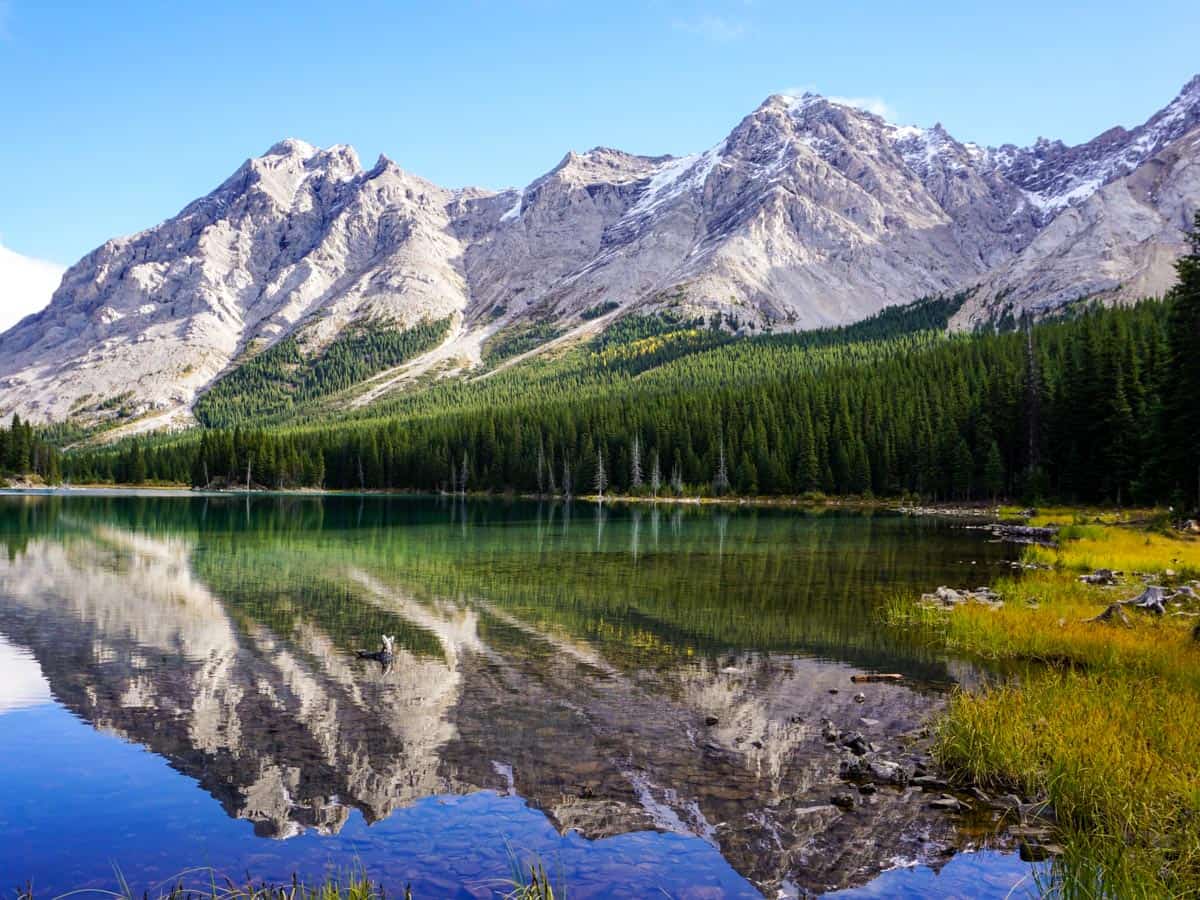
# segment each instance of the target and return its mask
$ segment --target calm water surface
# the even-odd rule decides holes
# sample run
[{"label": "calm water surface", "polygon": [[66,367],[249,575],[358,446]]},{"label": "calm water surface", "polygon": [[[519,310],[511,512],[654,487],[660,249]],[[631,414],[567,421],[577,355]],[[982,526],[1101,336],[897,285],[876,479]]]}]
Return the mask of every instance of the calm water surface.
[{"label": "calm water surface", "polygon": [[[985,583],[1007,567],[1011,549],[946,523],[893,516],[475,502],[389,498],[0,496],[0,874],[9,886],[31,879],[40,897],[83,887],[115,887],[114,866],[140,891],[195,865],[272,880],[361,864],[395,894],[411,883],[417,897],[490,896],[506,891],[513,862],[540,859],[574,896],[772,897],[831,891],[862,897],[1005,897],[1030,869],[997,847],[985,822],[964,823],[926,809],[919,792],[883,789],[848,813],[832,808],[840,758],[820,737],[826,717],[894,751],[944,702],[945,690],[973,670],[879,624],[878,607],[896,592]],[[850,675],[865,671],[901,671],[905,683],[852,686]],[[399,651],[389,666],[358,656],[393,634]]]}]

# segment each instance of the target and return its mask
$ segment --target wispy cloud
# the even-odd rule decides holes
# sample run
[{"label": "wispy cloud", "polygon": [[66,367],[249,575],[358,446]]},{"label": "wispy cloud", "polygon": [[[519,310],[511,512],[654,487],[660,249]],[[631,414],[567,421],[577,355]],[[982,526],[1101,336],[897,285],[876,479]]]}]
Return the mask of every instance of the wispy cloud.
[{"label": "wispy cloud", "polygon": [[745,23],[723,16],[707,14],[693,19],[673,21],[672,27],[676,30],[697,35],[714,42],[728,42],[736,40],[744,36],[748,32]]},{"label": "wispy cloud", "polygon": [[[878,96],[852,97],[836,95],[822,95],[832,102],[861,109],[879,116],[890,121],[896,121],[898,113],[886,100]],[[800,96],[806,93],[822,93],[811,85],[785,89],[782,93],[791,96]]]}]

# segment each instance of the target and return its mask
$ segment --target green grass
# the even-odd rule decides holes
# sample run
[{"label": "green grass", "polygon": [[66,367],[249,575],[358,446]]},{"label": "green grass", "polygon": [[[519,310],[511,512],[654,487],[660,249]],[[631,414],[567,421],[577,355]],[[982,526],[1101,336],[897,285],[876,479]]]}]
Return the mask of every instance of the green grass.
[{"label": "green grass", "polygon": [[950,611],[923,608],[903,599],[890,604],[887,615],[894,625],[923,630],[934,643],[963,654],[998,661],[1009,676],[987,689],[957,693],[936,729],[936,755],[951,777],[989,790],[1011,791],[1050,802],[1057,816],[1067,853],[1056,864],[1048,891],[1065,897],[1200,897],[1200,644],[1191,635],[1196,619],[1173,608],[1162,618],[1132,612],[1130,627],[1088,621],[1113,601],[1135,596],[1144,582],[1131,577],[1121,586],[1104,588],[1080,583],[1078,572],[1101,567],[1150,573],[1156,581],[1170,568],[1184,578],[1200,569],[1200,542],[1128,526],[1092,523],[1064,526],[1058,548],[1031,547],[1025,559],[1055,566],[994,584],[1007,603],[999,610],[969,604]]},{"label": "green grass", "polygon": [[[83,893],[121,900],[149,900],[152,896],[160,900],[383,900],[385,892],[359,869],[339,876],[328,876],[320,882],[307,883],[294,876],[290,882],[283,884],[256,882],[248,878],[245,882],[237,882],[207,866],[187,870],[163,882],[153,891],[138,892],[133,890],[119,870],[115,872],[113,890],[76,891],[62,896],[67,897]],[[17,890],[17,900],[34,900],[42,895],[37,894],[32,884]],[[412,892],[405,890],[405,900],[412,900]]]},{"label": "green grass", "polygon": [[[97,895],[115,900],[183,900],[385,900],[386,892],[359,868],[342,875],[329,876],[317,883],[307,883],[294,874],[290,882],[282,884],[254,881],[248,877],[244,882],[235,881],[208,866],[186,870],[161,883],[152,891],[134,891],[118,868],[114,874],[114,889],[74,891],[53,900],[59,900],[79,894]],[[557,889],[540,860],[522,864],[511,850],[512,873],[509,880],[498,884],[495,894],[507,900],[567,900],[567,890],[563,883]],[[17,889],[16,900],[37,900],[40,896],[31,883]],[[403,895],[404,900],[415,900],[416,894],[407,886]]]}]

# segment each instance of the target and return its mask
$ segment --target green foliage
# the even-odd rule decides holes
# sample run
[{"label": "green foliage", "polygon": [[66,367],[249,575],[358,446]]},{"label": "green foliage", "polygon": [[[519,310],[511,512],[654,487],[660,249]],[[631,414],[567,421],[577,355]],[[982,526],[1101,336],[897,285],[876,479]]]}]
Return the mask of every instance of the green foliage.
[{"label": "green foliage", "polygon": [[550,322],[531,322],[512,325],[500,330],[485,342],[482,353],[482,360],[485,365],[491,367],[504,360],[529,351],[561,335],[564,329]]},{"label": "green foliage", "polygon": [[22,422],[19,416],[14,414],[10,425],[7,429],[0,425],[0,476],[37,476],[49,484],[56,484],[61,481],[61,453],[28,423]]},{"label": "green foliage", "polygon": [[646,315],[630,315],[622,317],[612,324],[600,335],[592,341],[592,348],[601,352],[614,346],[630,344],[649,338],[678,331],[704,328],[705,323],[703,317],[686,320],[669,310]]},{"label": "green foliage", "polygon": [[580,318],[586,321],[590,321],[600,317],[619,308],[620,304],[615,301],[604,301],[589,308],[580,313]]},{"label": "green foliage", "polygon": [[1190,252],[1177,262],[1178,283],[1173,293],[1168,332],[1169,369],[1165,376],[1166,386],[1164,401],[1165,419],[1162,426],[1165,448],[1164,456],[1175,490],[1192,509],[1200,509],[1200,212],[1196,212]]},{"label": "green foliage", "polygon": [[407,330],[369,324],[356,326],[343,333],[318,356],[306,357],[294,336],[284,339],[245,362],[215,384],[195,405],[196,416],[205,426],[228,427],[242,422],[276,416],[294,407],[341,392],[384,370],[394,367],[438,344],[449,331],[450,318],[430,322],[425,321]]},{"label": "green foliage", "polygon": [[944,331],[948,326],[951,318],[969,298],[969,292],[962,292],[948,297],[927,297],[907,304],[888,307],[870,317],[850,325],[788,334],[769,335],[758,338],[760,342],[814,348],[848,343],[885,340],[902,335],[928,331]]},{"label": "green foliage", "polygon": [[[1161,460],[1164,389],[1170,382],[1168,328],[1174,300],[1118,309],[1084,308],[1070,318],[1038,325],[1030,333],[946,334],[942,328],[962,298],[926,300],[847,328],[802,334],[739,338],[669,313],[622,318],[591,344],[525,361],[484,378],[434,380],[331,422],[297,416],[268,430],[216,430],[158,439],[144,449],[148,477],[190,479],[194,484],[243,484],[251,462],[254,483],[272,487],[323,485],[334,489],[447,489],[467,456],[472,490],[537,491],[541,475],[551,492],[582,491],[593,483],[598,458],[607,460],[610,493],[630,491],[633,440],[639,440],[641,459],[662,461],[662,479],[677,492],[709,494],[719,465],[719,435],[724,434],[729,483],[734,493],[772,495],[811,492],[964,500],[1037,495],[1091,502],[1132,502],[1161,498],[1175,486]],[[106,480],[131,465],[131,446],[71,455],[72,477]]]}]

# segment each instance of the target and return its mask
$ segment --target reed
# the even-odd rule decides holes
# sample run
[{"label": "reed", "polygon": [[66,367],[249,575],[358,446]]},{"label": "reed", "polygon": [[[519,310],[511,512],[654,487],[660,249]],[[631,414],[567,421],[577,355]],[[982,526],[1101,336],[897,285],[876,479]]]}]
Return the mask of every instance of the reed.
[{"label": "reed", "polygon": [[1040,888],[1048,895],[1083,898],[1200,897],[1200,644],[1193,636],[1196,609],[1173,608],[1163,618],[1134,612],[1130,626],[1089,621],[1112,601],[1135,596],[1144,580],[1129,575],[1121,586],[1103,587],[1080,583],[1078,572],[1098,568],[1148,573],[1159,579],[1170,568],[1182,579],[1200,572],[1200,542],[1139,526],[1073,519],[1060,530],[1058,548],[1029,547],[1025,560],[1054,566],[993,584],[1006,601],[1000,610],[970,603],[948,611],[922,607],[910,599],[893,601],[884,612],[893,625],[921,630],[931,642],[954,651],[992,661],[1003,676],[981,690],[957,692],[936,728],[935,756],[953,778],[988,789],[1046,800],[1056,816],[1066,850]]},{"label": "reed", "polygon": [[[115,871],[115,890],[94,889],[73,891],[52,900],[60,900],[82,894],[104,897],[114,900],[148,900],[152,897],[162,900],[385,900],[385,892],[361,870],[353,870],[340,875],[331,875],[318,882],[308,883],[294,874],[290,882],[279,884],[256,882],[249,878],[244,882],[236,881],[209,867],[199,867],[185,870],[163,882],[154,889],[139,892],[133,889],[119,869]],[[28,884],[17,891],[17,900],[36,900],[35,885]],[[412,900],[411,891],[405,889],[404,900]]]}]

